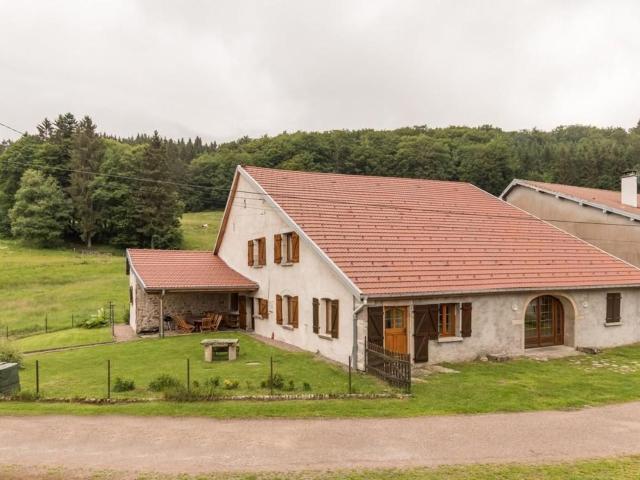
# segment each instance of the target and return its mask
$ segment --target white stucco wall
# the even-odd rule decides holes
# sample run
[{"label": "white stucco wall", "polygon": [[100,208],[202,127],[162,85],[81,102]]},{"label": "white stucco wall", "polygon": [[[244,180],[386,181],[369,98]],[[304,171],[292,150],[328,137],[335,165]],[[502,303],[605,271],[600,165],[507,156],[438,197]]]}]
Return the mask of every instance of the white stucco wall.
[{"label": "white stucco wall", "polygon": [[[505,354],[515,356],[524,354],[524,320],[525,310],[530,301],[540,295],[553,295],[563,303],[565,321],[564,344],[573,347],[611,347],[640,342],[640,288],[627,289],[556,291],[543,291],[477,295],[389,301],[370,299],[369,304],[373,306],[396,305],[408,306],[410,311],[408,328],[409,336],[409,352],[413,355],[414,349],[412,332],[414,327],[413,306],[418,304],[471,302],[473,306],[472,321],[472,335],[454,342],[429,340],[429,363],[456,362],[473,360],[486,354]],[[605,324],[607,292],[621,292],[621,323],[614,326]],[[366,321],[362,321],[362,327],[366,326]]]},{"label": "white stucco wall", "polygon": [[[229,217],[218,254],[229,266],[257,283],[261,288],[253,295],[257,298],[266,298],[269,302],[269,319],[254,319],[255,333],[289,343],[312,352],[317,352],[333,360],[346,364],[353,348],[353,320],[354,298],[352,293],[334,271],[301,235],[300,240],[300,262],[289,266],[274,264],[274,235],[292,231],[285,218],[258,195],[243,193],[257,191],[240,175],[235,202],[231,206]],[[313,333],[312,314],[312,298],[339,299],[339,339],[324,338]],[[291,329],[276,323],[275,314],[275,295],[299,296],[299,328]],[[266,237],[267,265],[259,268],[247,266],[247,241],[261,237]],[[319,323],[323,325],[322,315]]]}]

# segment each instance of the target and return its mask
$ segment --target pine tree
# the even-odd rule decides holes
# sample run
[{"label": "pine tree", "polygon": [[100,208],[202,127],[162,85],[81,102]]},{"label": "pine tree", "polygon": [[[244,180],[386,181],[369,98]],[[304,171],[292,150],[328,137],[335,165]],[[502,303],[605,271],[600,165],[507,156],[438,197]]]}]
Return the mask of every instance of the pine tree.
[{"label": "pine tree", "polygon": [[17,238],[44,247],[51,246],[59,242],[69,220],[70,207],[61,188],[53,178],[46,176],[37,170],[29,169],[23,174],[19,188],[15,196],[15,203],[9,214],[12,234]]},{"label": "pine tree", "polygon": [[165,147],[156,130],[143,152],[139,161],[137,177],[143,179],[135,192],[131,207],[136,236],[136,245],[157,248],[165,248],[178,247],[181,241],[180,218],[182,211],[182,205],[179,200],[176,186],[166,182],[170,170]]},{"label": "pine tree", "polygon": [[74,138],[71,156],[71,165],[72,171],[68,191],[73,204],[73,228],[90,249],[92,245],[92,240],[98,229],[100,213],[94,204],[95,178],[94,173],[98,173],[104,152],[103,142],[96,133],[96,126],[89,117],[85,116],[78,125]]}]

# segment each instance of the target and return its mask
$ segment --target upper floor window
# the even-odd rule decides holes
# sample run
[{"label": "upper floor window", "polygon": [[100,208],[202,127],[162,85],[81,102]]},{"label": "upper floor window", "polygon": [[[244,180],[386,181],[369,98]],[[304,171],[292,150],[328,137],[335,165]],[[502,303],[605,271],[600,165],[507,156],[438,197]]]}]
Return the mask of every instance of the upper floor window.
[{"label": "upper floor window", "polygon": [[248,258],[248,265],[256,267],[265,266],[266,264],[266,237],[262,237],[257,239],[251,240],[248,241],[248,248],[247,252]]},{"label": "upper floor window", "polygon": [[274,262],[277,264],[289,265],[290,264],[299,262],[299,235],[295,232],[289,232],[287,233],[274,235]]}]

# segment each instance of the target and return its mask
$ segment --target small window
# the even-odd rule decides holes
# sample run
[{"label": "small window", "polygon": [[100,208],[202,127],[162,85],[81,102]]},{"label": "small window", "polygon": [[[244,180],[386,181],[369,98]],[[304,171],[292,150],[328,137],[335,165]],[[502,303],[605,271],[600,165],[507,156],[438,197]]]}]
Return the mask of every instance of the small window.
[{"label": "small window", "polygon": [[129,288],[129,296],[130,304],[133,304],[133,288],[131,285]]},{"label": "small window", "polygon": [[260,238],[248,241],[248,266],[260,267],[266,265],[266,240],[265,236]]},{"label": "small window", "polygon": [[619,323],[621,320],[621,293],[607,293],[606,302],[606,323]]},{"label": "small window", "polygon": [[386,307],[385,310],[385,328],[389,329],[398,328],[405,328],[406,322],[406,307]]},{"label": "small window", "polygon": [[268,300],[260,298],[254,298],[255,305],[252,311],[257,312],[258,318],[263,319],[268,319]]},{"label": "small window", "polygon": [[439,334],[444,337],[451,336],[456,336],[457,332],[456,327],[456,317],[457,303],[449,303],[447,304],[440,304],[439,309],[439,316],[438,320]]},{"label": "small window", "polygon": [[293,232],[289,232],[276,236],[279,238],[275,239],[276,245],[280,244],[280,254],[274,252],[274,256],[276,259],[276,263],[280,263],[287,265],[299,262],[299,237],[297,233]]},{"label": "small window", "polygon": [[298,318],[299,318],[298,307],[298,297],[288,295],[282,296],[276,295],[276,320],[278,324],[287,325],[294,328],[298,328],[299,323]]}]

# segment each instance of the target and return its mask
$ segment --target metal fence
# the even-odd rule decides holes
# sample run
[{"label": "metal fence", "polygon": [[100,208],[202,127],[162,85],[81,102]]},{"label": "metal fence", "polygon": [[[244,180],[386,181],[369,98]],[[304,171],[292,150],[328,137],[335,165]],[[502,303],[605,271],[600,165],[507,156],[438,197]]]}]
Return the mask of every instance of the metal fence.
[{"label": "metal fence", "polygon": [[370,342],[365,337],[365,371],[378,377],[386,381],[393,386],[402,389],[408,393],[411,391],[411,362],[409,354],[399,353],[387,350],[383,346]]},{"label": "metal fence", "polygon": [[99,308],[89,311],[60,314],[45,312],[42,315],[42,320],[33,322],[26,324],[22,323],[14,326],[10,326],[0,320],[0,338],[15,339],[46,333],[50,333],[67,330],[83,326],[85,322],[93,317],[100,317],[109,326],[113,329],[113,325],[119,320],[116,319],[117,305],[113,302],[109,301]]}]

